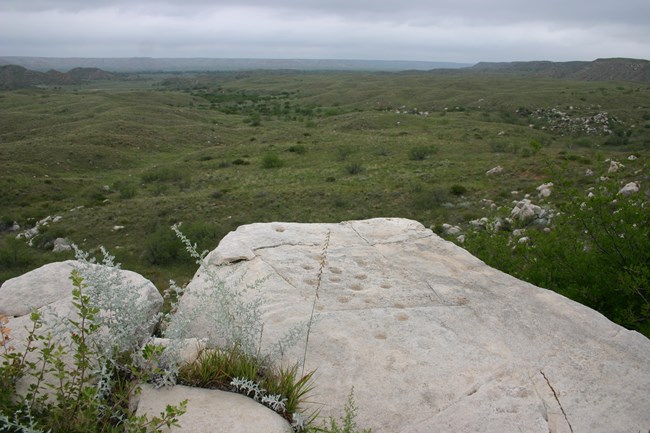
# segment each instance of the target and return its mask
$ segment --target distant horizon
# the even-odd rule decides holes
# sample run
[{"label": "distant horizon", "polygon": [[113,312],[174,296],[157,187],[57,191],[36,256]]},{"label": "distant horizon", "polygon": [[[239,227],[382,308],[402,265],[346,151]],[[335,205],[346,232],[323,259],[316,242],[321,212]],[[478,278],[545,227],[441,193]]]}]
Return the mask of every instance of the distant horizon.
[{"label": "distant horizon", "polygon": [[236,56],[232,57],[216,56],[141,56],[137,55],[129,56],[84,56],[80,55],[60,56],[49,55],[45,56],[33,55],[9,54],[4,54],[0,53],[0,59],[12,58],[53,59],[63,59],[67,60],[80,59],[86,60],[119,59],[172,60],[245,60],[268,61],[336,61],[369,62],[410,63],[440,63],[464,65],[475,65],[479,63],[496,63],[541,62],[563,63],[572,62],[590,62],[600,60],[621,59],[645,61],[650,61],[650,58],[620,56],[600,57],[585,59],[580,58],[564,60],[554,60],[547,58],[515,59],[493,60],[487,60],[481,59],[473,61],[451,61],[443,59],[439,60],[404,59],[382,58],[371,58],[318,57],[258,57]]},{"label": "distant horizon", "polygon": [[181,71],[204,70],[208,71],[225,70],[264,69],[341,70],[366,70],[389,71],[447,69],[457,69],[472,66],[476,63],[443,62],[439,61],[339,59],[259,58],[175,57],[50,57],[32,56],[0,56],[0,65],[6,63],[16,64],[30,69],[44,72],[50,69],[67,70],[77,67],[94,67],[116,72],[131,72],[156,70],[167,71]]}]

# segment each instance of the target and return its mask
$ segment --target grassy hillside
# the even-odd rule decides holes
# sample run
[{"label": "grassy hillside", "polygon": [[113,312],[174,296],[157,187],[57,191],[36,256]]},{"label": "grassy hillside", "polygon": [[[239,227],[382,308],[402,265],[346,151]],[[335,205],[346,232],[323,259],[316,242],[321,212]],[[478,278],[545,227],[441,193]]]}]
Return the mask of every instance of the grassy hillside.
[{"label": "grassy hillside", "polygon": [[[168,229],[171,224],[182,221],[186,231],[204,248],[213,249],[224,234],[242,224],[269,221],[328,222],[386,216],[412,218],[434,228],[442,223],[461,224],[486,215],[483,198],[507,206],[559,172],[564,179],[582,182],[586,168],[602,172],[609,157],[622,160],[633,152],[639,159],[628,162],[620,181],[647,179],[647,161],[650,151],[650,87],[636,83],[581,82],[510,77],[481,77],[418,72],[395,74],[288,72],[217,73],[210,75],[153,75],[139,81],[103,82],[52,89],[6,91],[0,93],[0,271],[0,282],[46,262],[70,257],[69,253],[51,253],[51,242],[64,236],[90,252],[103,245],[126,267],[142,273],[164,290],[170,277],[183,282],[196,270]],[[8,230],[16,221],[24,231],[49,215],[62,218],[44,228],[29,247]],[[505,169],[500,176],[486,176],[485,172],[498,164]],[[589,119],[600,113],[609,131]]]}]

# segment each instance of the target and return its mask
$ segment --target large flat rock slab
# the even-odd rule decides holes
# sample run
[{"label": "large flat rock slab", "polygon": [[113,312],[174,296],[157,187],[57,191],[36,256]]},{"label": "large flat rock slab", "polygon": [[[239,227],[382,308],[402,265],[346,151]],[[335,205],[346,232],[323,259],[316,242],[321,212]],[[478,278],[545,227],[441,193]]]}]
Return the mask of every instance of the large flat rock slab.
[{"label": "large flat rock slab", "polygon": [[[516,279],[490,267],[457,246],[442,239],[415,221],[400,219],[375,219],[331,224],[266,223],[243,226],[228,235],[206,259],[209,268],[227,283],[237,287],[257,281],[257,294],[265,300],[263,347],[268,347],[294,325],[308,322],[313,307],[316,319],[310,330],[305,362],[306,371],[316,369],[314,397],[323,416],[338,416],[352,386],[359,409],[358,424],[377,432],[451,432],[606,433],[650,431],[650,340],[635,332],[626,330],[594,311],[557,294]],[[201,271],[189,285],[180,305],[181,311],[189,311],[202,301],[195,295],[210,285]],[[210,338],[212,331],[208,318],[198,317],[190,323],[188,337]],[[303,361],[306,341],[300,340],[286,356],[285,362]]]}]

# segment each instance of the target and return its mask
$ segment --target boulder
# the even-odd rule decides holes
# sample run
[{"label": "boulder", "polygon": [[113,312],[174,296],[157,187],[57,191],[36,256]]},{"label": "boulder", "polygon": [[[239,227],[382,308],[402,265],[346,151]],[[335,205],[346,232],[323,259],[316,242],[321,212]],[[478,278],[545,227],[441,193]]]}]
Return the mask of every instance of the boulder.
[{"label": "boulder", "polygon": [[256,402],[252,399],[239,394],[217,390],[197,388],[177,385],[172,387],[156,389],[148,385],[144,385],[138,399],[136,416],[147,414],[150,418],[165,412],[166,405],[177,405],[184,400],[188,399],[187,412],[178,418],[180,427],[162,429],[166,433],[293,433],[291,426],[285,419],[270,409]]},{"label": "boulder", "polygon": [[71,273],[75,268],[75,261],[70,260],[62,262],[51,263],[15,278],[5,281],[0,287],[0,298],[2,302],[0,306],[0,314],[14,317],[23,316],[29,314],[32,308],[39,308],[63,299],[71,298],[72,284],[70,280]]},{"label": "boulder", "polygon": [[520,201],[516,202],[514,207],[511,212],[511,218],[519,220],[523,222],[529,222],[541,216],[544,210],[539,206],[534,204],[528,199],[523,199]]},{"label": "boulder", "polygon": [[640,188],[640,184],[637,182],[630,182],[624,186],[618,191],[618,195],[622,195],[626,197],[627,197],[635,193],[639,192]]},{"label": "boulder", "polygon": [[[78,261],[70,260],[64,262],[50,263],[21,276],[5,281],[0,288],[0,313],[9,319],[6,326],[10,329],[11,345],[20,353],[25,349],[32,324],[30,316],[31,309],[40,309],[44,325],[38,332],[45,336],[50,331],[60,343],[69,350],[63,361],[70,365],[74,362],[73,354],[69,347],[71,343],[69,319],[75,320],[77,312],[73,305],[72,291],[74,286],[70,278],[72,271],[77,269],[88,286],[84,289],[87,294],[96,289],[96,303],[100,308],[99,314],[102,326],[98,332],[100,343],[116,342],[115,346],[119,351],[131,349],[150,337],[158,314],[162,310],[163,298],[151,282],[135,272],[93,264],[84,264]],[[17,390],[20,394],[26,391],[33,377],[27,376],[17,384]],[[38,350],[29,354],[28,358],[34,360],[40,356]],[[48,375],[45,380],[50,383],[56,383],[56,379]],[[101,286],[94,286],[93,282],[102,281]]]},{"label": "boulder", "polygon": [[621,168],[624,168],[624,165],[621,163],[617,161],[613,160],[610,161],[610,167],[609,165],[608,172],[609,174],[618,172]]},{"label": "boulder", "polygon": [[[312,401],[322,416],[339,416],[352,386],[358,408],[357,424],[377,432],[524,432],[533,433],[564,432],[617,433],[647,431],[650,427],[650,339],[616,325],[597,312],[553,292],[529,284],[489,267],[456,245],[442,239],[415,221],[400,219],[375,219],[331,224],[267,223],[242,226],[227,236],[225,246],[232,248],[233,260],[219,246],[211,255],[226,265],[211,264],[195,276],[181,300],[180,311],[200,300],[192,297],[207,286],[206,271],[212,272],[225,283],[239,286],[258,281],[245,296],[262,296],[265,325],[261,342],[263,350],[299,323],[309,328],[309,339],[301,338],[284,355],[283,362],[305,362],[306,371],[316,370]],[[197,338],[210,338],[214,328],[199,317],[189,323],[188,333]],[[316,320],[309,321],[313,310]]]},{"label": "boulder", "polygon": [[487,172],[486,170],[486,175],[491,176],[489,175],[494,175],[499,174],[503,172],[503,167],[501,166],[497,166],[490,169]]},{"label": "boulder", "polygon": [[72,249],[72,244],[68,239],[62,238],[56,238],[53,242],[53,252],[56,253],[71,251]]},{"label": "boulder", "polygon": [[462,229],[458,226],[454,226],[444,223],[446,224],[442,224],[442,230],[445,235],[453,236],[455,235],[459,235],[462,231]]},{"label": "boulder", "polygon": [[538,192],[538,197],[541,198],[546,198],[550,196],[552,191],[551,192],[551,188],[555,185],[551,182],[549,182],[541,185],[536,188]]}]

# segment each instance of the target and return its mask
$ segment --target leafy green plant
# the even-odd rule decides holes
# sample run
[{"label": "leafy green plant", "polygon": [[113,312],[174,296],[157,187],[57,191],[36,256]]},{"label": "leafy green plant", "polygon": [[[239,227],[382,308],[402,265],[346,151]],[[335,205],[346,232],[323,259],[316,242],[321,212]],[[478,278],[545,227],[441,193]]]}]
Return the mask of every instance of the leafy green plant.
[{"label": "leafy green plant", "polygon": [[543,145],[538,141],[534,139],[532,139],[529,144],[531,150],[534,155],[538,154],[542,149]]},{"label": "leafy green plant", "polygon": [[331,417],[330,417],[328,422],[320,426],[313,426],[307,429],[307,432],[334,433],[371,433],[371,428],[359,430],[357,426],[356,419],[358,409],[356,406],[354,399],[354,388],[352,388],[344,406],[344,416],[337,420]]},{"label": "leafy green plant", "polygon": [[[158,417],[135,416],[128,408],[128,397],[137,391],[138,383],[149,373],[140,371],[132,364],[120,365],[116,356],[122,352],[118,347],[102,347],[101,327],[100,310],[91,290],[79,271],[74,270],[71,277],[73,283],[72,302],[76,315],[65,320],[70,332],[57,336],[40,332],[45,324],[42,314],[37,309],[31,312],[32,325],[22,351],[11,345],[11,330],[6,327],[7,320],[0,317],[1,345],[0,386],[0,430],[14,432],[59,432],[63,433],[112,432],[161,432],[164,426],[178,425],[178,417],[184,413],[186,402],[176,406],[167,406],[166,411]],[[120,380],[119,375],[125,369],[135,376],[129,380]],[[18,392],[19,381],[28,381],[26,392]],[[73,362],[67,361],[69,354]]]}]

